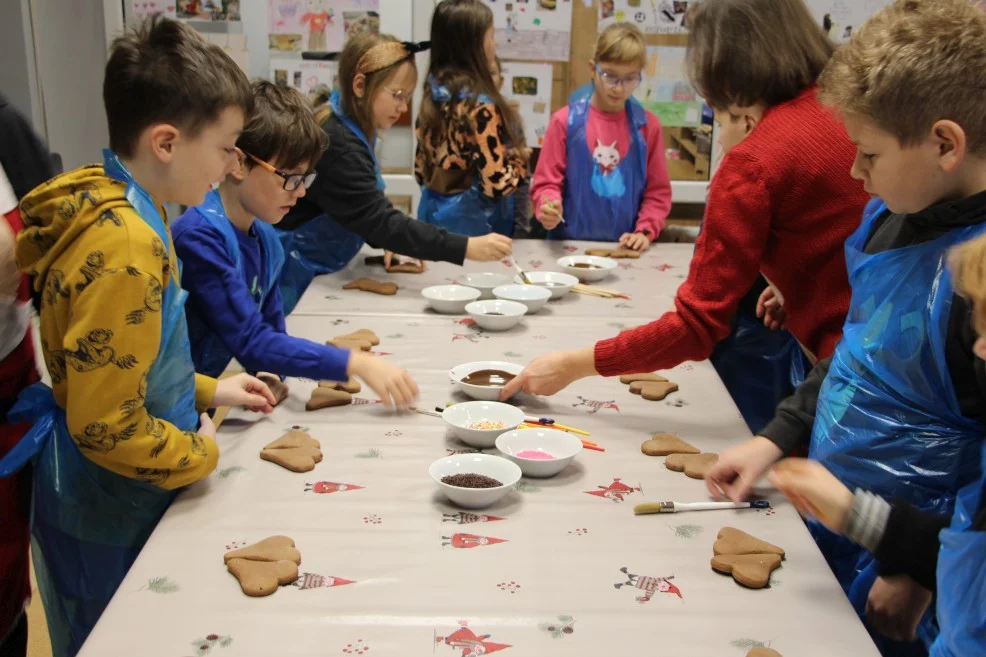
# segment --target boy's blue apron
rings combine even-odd
[[[946,363],[945,344],[954,293],[946,259],[948,248],[986,232],[986,223],[956,229],[933,241],[871,255],[863,252],[877,219],[888,210],[878,199],[869,205],[860,228],[846,241],[846,254],[852,299],[843,334],[819,394],[809,456],[823,464],[851,490],[859,487],[889,499],[902,498],[926,511],[951,515],[957,491],[979,477],[979,446],[986,430],[982,424],[962,416]],[[872,555],[812,522],[813,535],[860,616],[864,616],[867,596],[878,574]],[[932,608],[919,629],[922,640],[929,646],[937,632]],[[901,650],[881,644],[882,637],[873,636],[885,654],[904,654]]]
[[[224,343],[203,318],[190,311],[188,315],[188,329],[192,358],[197,372],[217,378],[224,371],[234,356]],[[257,300],[258,311],[262,309],[272,287],[276,285],[285,261],[283,249],[274,228],[263,221],[255,220],[251,226],[258,236],[262,253],[263,279],[258,282],[261,292]],[[234,262],[245,285],[250,286],[243,269],[242,259],[236,227],[229,220],[218,191],[213,191],[208,194],[204,203],[195,209],[213,227],[223,235],[226,253]]]
[[[476,175],[472,186],[465,191],[454,194],[440,194],[423,185],[421,189],[422,193],[417,212],[418,220],[444,228],[451,232],[471,237],[482,236],[494,232],[512,237],[514,226],[514,199],[509,195],[494,199],[485,195],[482,189],[482,180]],[[432,98],[436,103],[443,104],[451,101],[451,94],[447,87],[438,83],[434,78],[429,78]],[[493,103],[492,99],[480,93],[476,100],[480,103]],[[468,99],[468,92],[463,91],[459,93],[460,99]]]
[[[315,217],[293,231],[277,231],[286,257],[280,281],[285,316],[290,314],[315,276],[337,272],[347,266],[365,244],[362,238],[342,226],[325,214]],[[385,186],[374,150],[376,139],[371,143],[356,123],[346,115],[342,107],[339,92],[334,90],[329,101],[333,113],[367,148],[374,164],[378,189],[383,190]]]
[[[549,239],[585,240],[590,241],[617,242],[623,234],[634,232],[647,181],[647,145],[641,132],[647,123],[646,112],[636,99],[631,97],[626,104],[631,144],[625,157],[611,172],[603,171],[593,157],[593,151],[587,144],[587,125],[594,86],[589,84],[575,91],[570,98],[566,148],[567,157],[563,205],[563,216],[566,222],[549,232]]]
[[[958,494],[951,526],[940,533],[941,548],[937,571],[938,597],[938,619],[941,632],[929,653],[934,657],[962,657],[974,655],[986,655],[986,567],[986,531],[977,531],[972,527],[986,488],[986,444],[984,442],[980,462],[981,477],[978,481],[965,487]]]
[[[64,410],[56,406],[51,389],[41,383],[26,389],[8,416],[15,421],[33,421],[34,427],[0,463],[0,476],[9,476],[31,460],[34,464],[32,519],[32,547],[38,583],[41,590],[55,657],[75,656],[135,560],[148,537],[177,493],[124,477],[96,465],[81,453],[69,433]],[[158,354],[148,374],[144,406],[148,413],[188,432],[199,428],[195,404],[195,382],[183,308],[187,293],[179,289],[179,276],[172,276],[163,294],[161,340]],[[150,195],[137,184],[117,156],[108,150],[104,151],[105,174],[127,184],[126,198],[166,246],[171,243],[167,227]]]

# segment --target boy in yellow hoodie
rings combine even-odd
[[[32,277],[35,302],[40,304],[42,348],[53,388],[39,384],[26,390],[10,415],[35,421],[32,430],[0,463],[0,477],[32,459],[35,465],[34,508],[32,518],[35,563],[56,657],[76,654],[178,489],[208,476],[219,460],[214,427],[203,411],[210,406],[241,405],[270,412],[274,400],[266,385],[246,374],[219,382],[194,375],[183,308],[186,294],[179,288],[180,266],[173,249],[164,203],[201,204],[212,183],[222,180],[234,162],[235,145],[253,102],[247,78],[224,53],[181,23],[157,18],[129,32],[115,41],[106,68],[103,93],[111,140],[102,165],[87,165],[42,184],[23,199],[21,208],[25,226],[18,238],[16,257],[21,270]]]

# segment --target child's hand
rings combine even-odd
[[[560,202],[556,201],[547,201],[540,206],[537,210],[536,217],[541,224],[548,230],[552,230],[558,226],[562,221]]]
[[[420,393],[417,384],[407,371],[379,358],[358,352],[352,352],[350,357],[348,373],[359,378],[370,387],[386,406],[391,407],[395,406],[402,409],[409,407]]]
[[[842,534],[845,530],[853,500],[853,493],[817,461],[798,458],[787,458],[776,464],[768,477],[771,483],[791,501],[800,513],[814,517],[835,533]]]
[[[473,237],[468,239],[466,254],[466,259],[479,262],[492,262],[504,259],[512,254],[512,240],[505,236],[495,233],[491,233],[481,237]]]
[[[777,330],[785,328],[787,316],[783,306],[783,299],[776,290],[770,284],[761,294],[758,300],[756,308],[756,313],[758,318],[763,318],[764,325],[772,330]]]
[[[200,416],[200,427],[196,433],[214,440],[216,436],[216,428],[210,416],[206,413],[202,413]]]
[[[594,351],[591,347],[574,351],[553,353],[535,359],[516,377],[507,384],[501,392],[501,401],[505,401],[522,391],[532,394],[548,396],[556,394],[567,387],[576,380],[596,374],[594,359]]]
[[[638,232],[636,233],[626,233],[622,235],[619,241],[620,247],[631,249],[640,252],[646,251],[649,247],[651,242],[647,235],[643,233]]]
[[[272,413],[276,400],[268,386],[258,379],[246,373],[242,373],[234,376],[219,380],[211,407],[230,406],[242,406],[254,412]]]
[[[719,499],[726,497],[737,504],[746,500],[754,486],[773,463],[783,456],[781,449],[765,437],[757,436],[742,444],[723,451],[718,461],[708,473],[705,478],[708,490],[713,497]]]
[[[402,261],[401,256],[391,251],[384,250],[384,265],[385,271],[389,271],[392,265],[397,264],[401,264],[404,262],[410,262],[415,263],[421,267],[421,271],[423,272],[427,270],[426,261],[418,259],[418,260],[413,259],[406,261]],[[397,255],[397,261],[395,264],[394,259]]]
[[[875,631],[895,641],[915,641],[917,628],[932,599],[932,593],[921,586],[907,575],[894,575],[877,578],[869,593],[866,608],[866,621]]]

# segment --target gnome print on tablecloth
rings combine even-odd
[[[511,645],[489,641],[491,634],[478,634],[468,628],[466,622],[462,622],[459,629],[446,636],[439,636],[436,631],[435,644],[443,644],[452,648],[458,653],[459,657],[474,657],[480,655],[486,655],[512,647]]]
[[[331,576],[326,576],[314,573],[305,572],[292,584],[301,590],[307,590],[317,588],[321,588],[336,587],[355,583],[355,581]]]
[[[617,583],[613,586],[618,590],[625,586],[635,588],[640,590],[643,594],[636,597],[638,603],[643,604],[651,600],[655,592],[675,595],[684,600],[680,590],[671,581],[675,576],[665,577],[641,576],[628,573],[628,568],[624,567],[619,570],[628,577],[627,582]]]
[[[456,533],[451,536],[442,536],[443,546],[449,546],[459,549],[467,549],[507,542],[507,540],[464,533]]]
[[[504,518],[482,514],[477,514],[466,512],[460,512],[453,514],[443,514],[443,522],[452,522],[458,524],[466,524],[491,522],[504,520]]]
[[[350,484],[325,481],[321,481],[313,483],[306,483],[305,492],[313,492],[317,494],[329,494],[339,492],[344,492],[362,489],[365,487]]]
[[[600,490],[589,491],[585,491],[585,493],[611,500],[616,503],[623,502],[626,496],[637,492],[641,492],[641,487],[632,487],[622,483],[619,478],[614,478],[613,482],[607,486],[596,486]]]
[[[588,399],[582,396],[578,396],[580,403],[571,405],[574,408],[587,408],[589,414],[595,414],[602,410],[615,410],[616,412],[620,412],[619,406],[615,402],[615,400],[604,401]]]

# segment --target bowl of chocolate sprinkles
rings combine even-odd
[[[521,468],[511,461],[499,456],[478,453],[456,455],[436,460],[429,468],[429,474],[441,491],[454,505],[464,508],[474,509],[488,507],[496,503],[511,492],[521,477]]]

